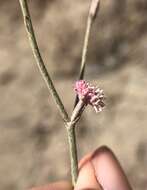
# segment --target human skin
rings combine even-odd
[[[117,159],[112,151],[107,147],[104,146],[97,149],[93,152],[88,154],[80,161],[79,166],[79,174],[77,182],[75,186],[74,190],[132,190],[132,189],[124,172],[120,165],[119,161]],[[51,183],[45,186],[29,189],[32,190],[73,190],[72,186],[70,182],[66,182],[62,181],[61,182]]]

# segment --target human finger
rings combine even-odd
[[[95,171],[95,174],[97,179],[103,188],[104,190],[107,189],[112,190],[116,189],[123,190],[132,190],[132,189],[124,172],[117,159],[113,153],[109,148],[105,147],[100,147],[102,148],[99,148],[92,154],[91,155],[89,159],[90,159]]]

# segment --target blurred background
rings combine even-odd
[[[86,79],[94,84],[98,84],[104,90],[107,97],[106,108],[102,113],[96,114],[92,108],[88,107],[84,113],[77,129],[78,142],[79,160],[85,153],[89,152],[102,145],[107,145],[115,152],[125,170],[130,181],[134,189],[145,190],[147,186],[147,92],[147,14],[147,0],[101,0],[101,6],[100,11],[92,30],[89,47],[86,75]],[[18,0],[0,0],[0,113],[0,189],[4,190],[16,190],[25,189],[35,186],[45,184],[51,181],[63,179],[69,179],[69,158],[66,132],[63,122],[57,109],[41,77],[32,55],[24,27]],[[69,113],[72,111],[75,94],[73,90],[73,86],[78,74],[88,9],[90,0],[30,0],[29,5],[36,34],[42,55],[56,85],[58,91]]]

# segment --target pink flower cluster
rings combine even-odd
[[[96,112],[98,112],[102,111],[102,109],[105,105],[103,101],[104,99],[104,94],[102,89],[96,87],[91,85],[84,80],[80,80],[76,82],[75,86],[75,90],[77,94],[79,99],[81,99],[86,105],[90,104],[89,105],[93,106]]]

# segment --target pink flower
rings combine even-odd
[[[79,99],[83,101],[84,101],[84,102],[87,106],[88,104],[94,107],[95,111],[98,112],[102,111],[102,109],[105,105],[103,101],[104,99],[104,94],[102,89],[96,87],[91,85],[84,80],[80,80],[76,82],[75,86],[75,90],[77,94]]]

